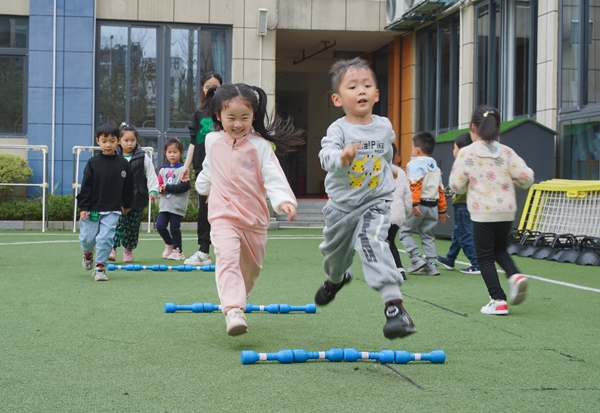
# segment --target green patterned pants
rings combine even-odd
[[[138,243],[140,223],[142,222],[144,208],[134,208],[129,211],[129,214],[121,215],[118,222],[114,238],[114,248],[121,246],[127,249],[131,249],[132,250],[136,248]]]

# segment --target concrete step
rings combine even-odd
[[[324,228],[324,220],[322,210],[328,199],[298,199],[297,215],[295,221],[291,222],[287,222],[287,217],[284,215],[275,215],[275,218],[280,227],[305,227]]]

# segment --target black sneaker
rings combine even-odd
[[[342,283],[333,289],[328,282],[329,281],[325,281],[323,285],[319,289],[315,295],[315,299],[314,300],[316,304],[322,306],[326,305],[334,299],[337,293],[343,286],[351,281],[353,277],[350,271],[346,271],[343,277]]]
[[[387,307],[384,311],[387,321],[383,329],[384,336],[389,339],[402,338],[418,331],[410,317],[403,307],[393,304],[392,306],[388,306],[388,308],[393,308],[393,311],[388,311]]]

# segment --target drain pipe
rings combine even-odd
[[[53,49],[52,72],[52,100],[51,107],[52,109],[51,120],[51,184],[50,193],[54,194],[55,187],[54,183],[55,177],[55,129],[56,123],[55,119],[56,111],[56,69],[57,61],[56,63],[57,47],[56,43],[57,31],[57,0],[54,0],[53,17]]]

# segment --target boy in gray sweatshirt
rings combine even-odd
[[[378,291],[385,306],[384,312],[387,321],[383,329],[384,336],[390,339],[403,337],[418,331],[403,306],[403,298],[399,287],[404,281],[396,267],[386,239],[389,227],[390,206],[395,185],[391,167],[392,151],[395,135],[389,120],[372,114],[373,105],[380,99],[375,74],[366,61],[356,58],[351,60],[338,61],[331,68],[333,93],[332,100],[334,105],[343,109],[346,115],[334,122],[327,130],[327,135],[322,140],[322,148],[319,154],[322,168],[326,171],[325,187],[329,200],[323,210],[326,225],[323,231],[324,240],[319,248],[324,257],[323,266],[327,279],[315,294],[315,303],[323,307],[333,300],[340,289],[353,279],[349,270],[356,251],[361,259],[365,280],[371,288]]]

